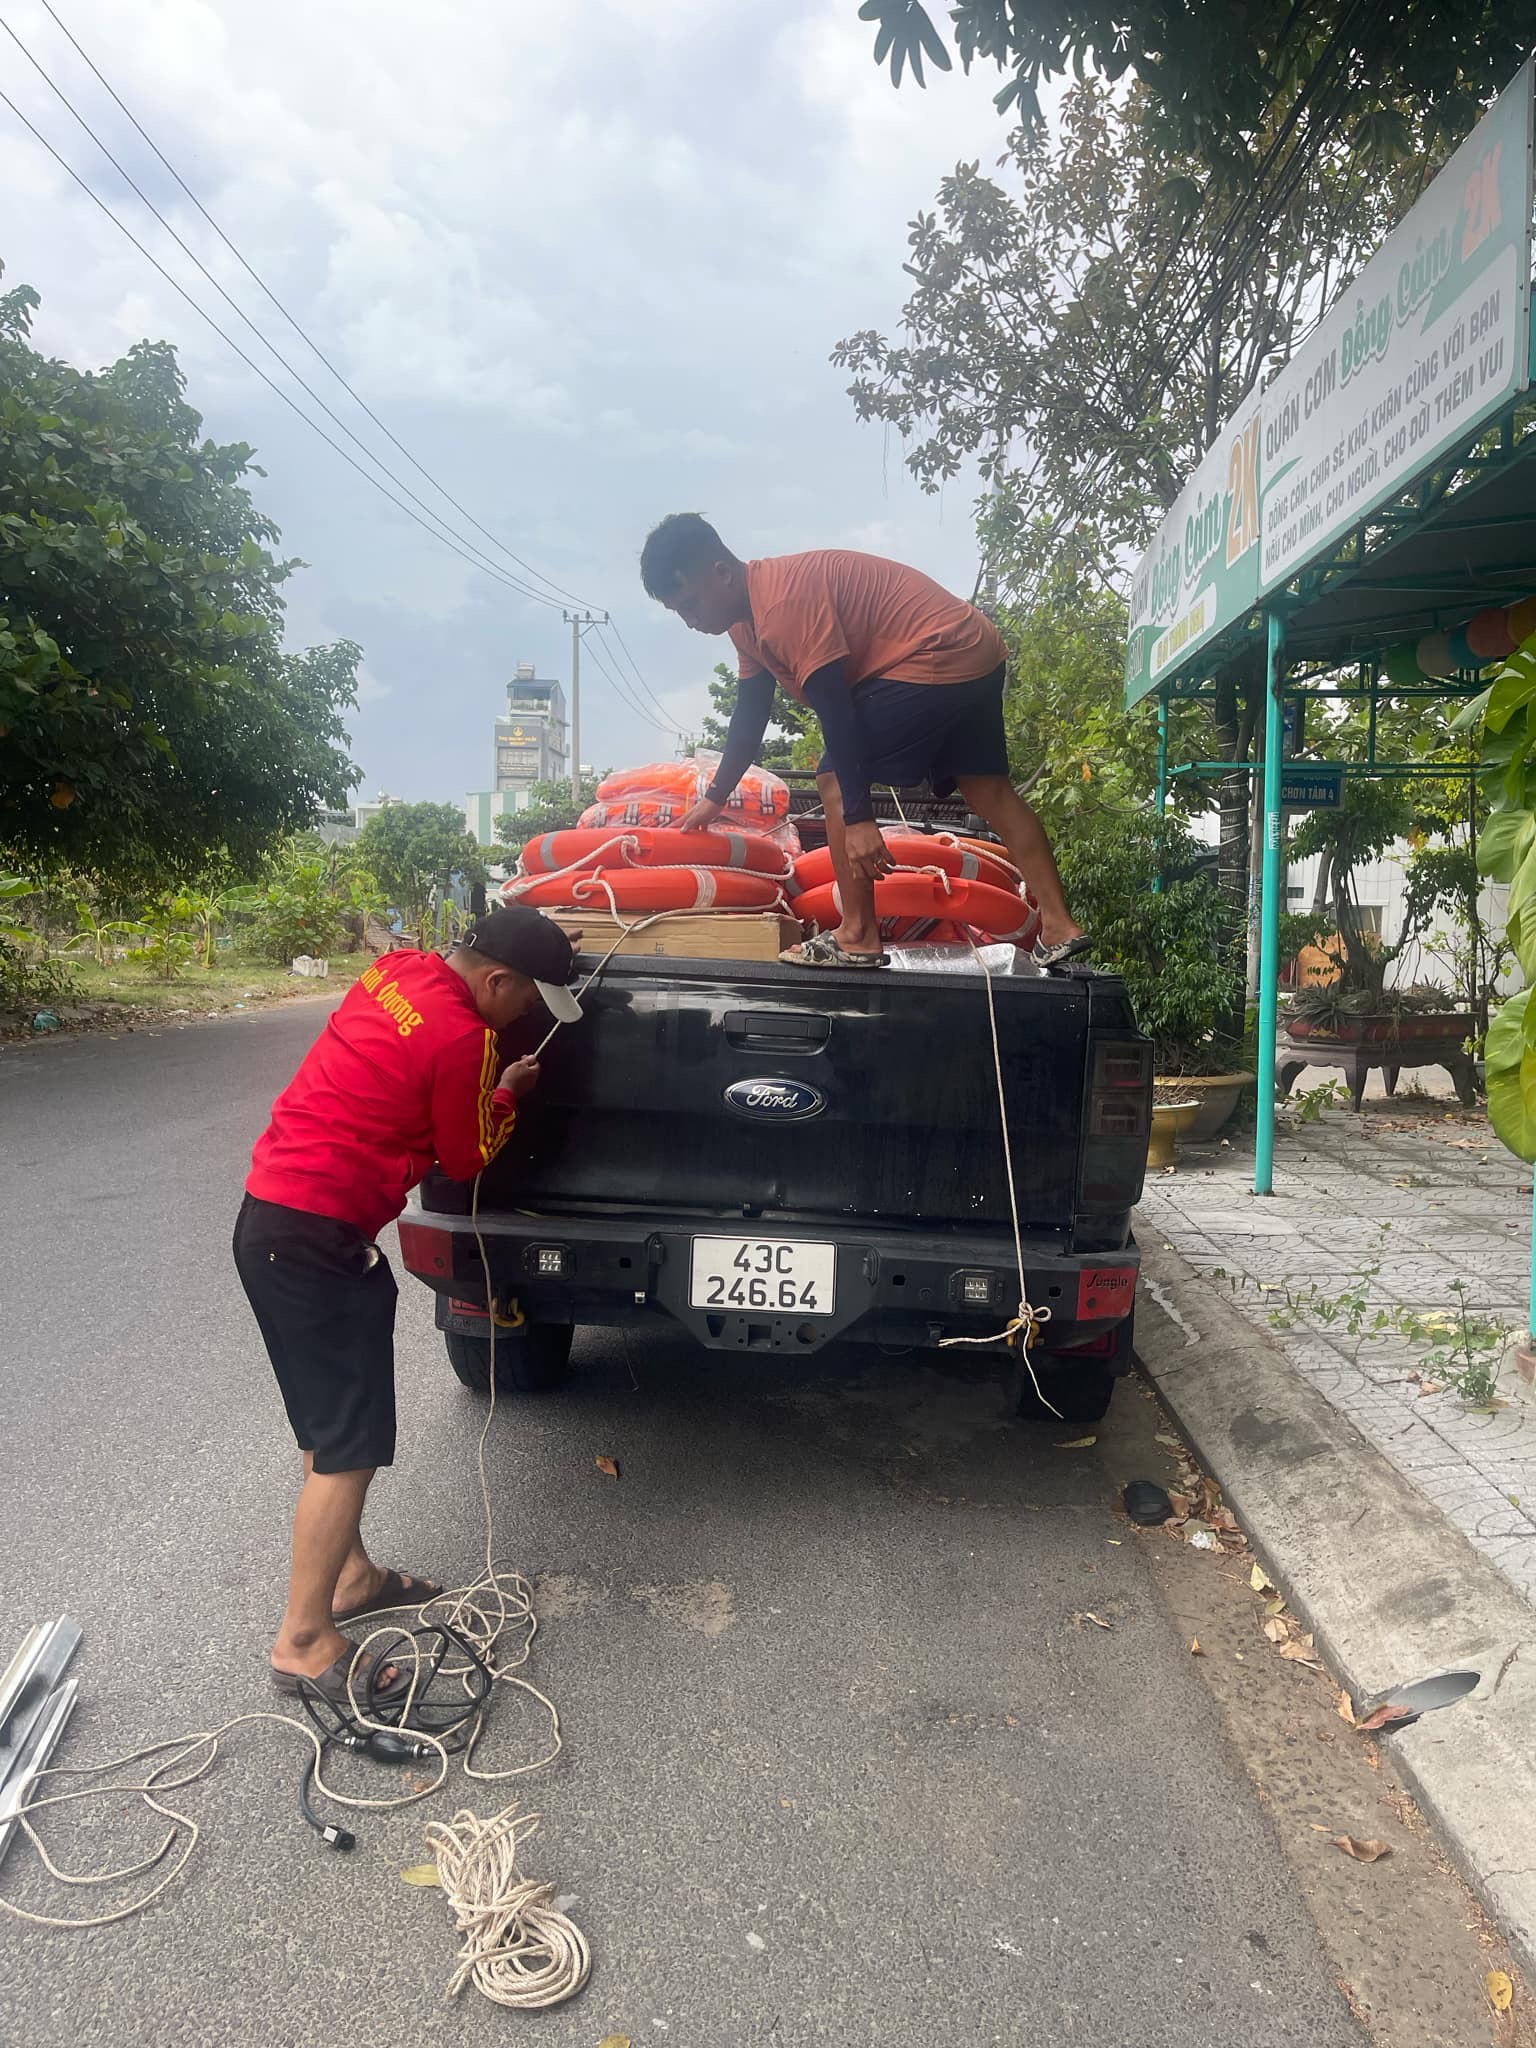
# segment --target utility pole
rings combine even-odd
[[[590,611],[575,612],[566,610],[561,615],[572,628],[571,681],[571,786],[573,799],[579,806],[581,799],[580,731],[580,644],[583,631],[591,626],[609,624],[609,615],[606,611],[600,616]]]

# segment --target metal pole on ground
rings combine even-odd
[[[1263,859],[1261,883],[1256,1132],[1254,1194],[1272,1196],[1275,1119],[1275,1086],[1280,912],[1284,886],[1282,855],[1283,821],[1281,803],[1285,628],[1282,613],[1273,609],[1267,613],[1267,653],[1263,777]]]

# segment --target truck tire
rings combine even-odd
[[[1102,1420],[1111,1405],[1117,1376],[1097,1359],[1074,1363],[1067,1357],[1055,1358],[1038,1350],[1031,1354],[1028,1368],[1021,1362],[1016,1368],[1017,1414],[1023,1419],[1054,1423],[1087,1423]]]
[[[1037,1348],[1030,1353],[1028,1366],[1021,1360],[1016,1364],[1017,1412],[1021,1418],[1049,1422],[1087,1423],[1102,1420],[1110,1406],[1117,1380],[1131,1370],[1134,1362],[1134,1311],[1116,1328],[1114,1350],[1108,1355],[1086,1356]]]
[[[497,1394],[544,1392],[560,1384],[568,1374],[573,1331],[570,1324],[530,1323],[517,1330],[498,1331],[495,1346]],[[462,1384],[476,1394],[489,1395],[492,1351],[490,1339],[447,1330],[444,1334],[449,1363]]]

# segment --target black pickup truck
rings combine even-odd
[[[715,1351],[799,1354],[836,1340],[924,1349],[949,1336],[996,1337],[1024,1413],[1096,1420],[1129,1363],[1138,1261],[1129,1220],[1143,1183],[1151,1098],[1151,1058],[1118,979],[1091,971],[1048,977],[1029,968],[992,977],[1029,1303],[1050,1312],[1026,1365],[1002,1338],[1020,1297],[985,980],[973,961],[949,960],[952,971],[817,971],[776,964],[615,956],[585,996],[585,1020],[557,1034],[511,1141],[482,1177],[475,1217],[470,1186],[429,1175],[399,1225],[404,1265],[434,1289],[451,1366],[469,1387],[488,1389],[493,1315],[498,1389],[533,1390],[561,1377],[576,1324],[676,1329]],[[477,1230],[490,1268],[489,1302]]]

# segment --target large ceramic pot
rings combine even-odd
[[[1245,1072],[1194,1078],[1186,1077],[1155,1078],[1154,1088],[1168,1100],[1177,1099],[1197,1104],[1193,1117],[1180,1128],[1180,1134],[1197,1143],[1208,1141],[1219,1134],[1231,1117],[1244,1090],[1254,1082],[1255,1075]]]
[[[1161,1170],[1173,1166],[1176,1162],[1179,1138],[1187,1134],[1201,1106],[1198,1102],[1186,1099],[1181,1101],[1154,1105],[1146,1166],[1152,1169]]]

